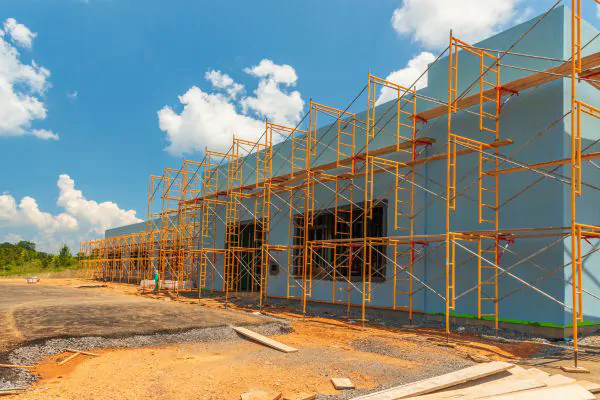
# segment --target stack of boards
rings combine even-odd
[[[385,400],[408,399],[428,400],[457,399],[465,400],[469,399],[520,400],[561,400],[570,399],[579,400],[596,399],[595,393],[600,392],[600,385],[587,381],[581,381],[562,375],[551,375],[536,368],[526,369],[510,363],[496,361],[480,364],[447,374],[357,397],[352,400]]]

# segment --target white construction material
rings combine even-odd
[[[570,385],[559,386],[533,390],[492,397],[488,397],[489,400],[568,400],[594,400],[597,398],[593,394],[586,390],[582,386],[575,384],[568,384]]]
[[[193,282],[190,280],[183,281],[169,280],[159,280],[159,289],[180,290],[188,290],[193,288]],[[154,280],[150,279],[141,280],[140,287],[145,289],[149,288],[153,289],[156,284]]]
[[[505,371],[514,366],[513,364],[503,362],[495,361],[490,363],[480,364],[447,374],[400,386],[355,398],[354,400],[395,400],[429,393],[456,385],[495,374],[500,372]]]
[[[536,379],[522,379],[518,377],[513,376],[462,389],[448,390],[429,394],[424,396],[410,397],[410,399],[429,400],[457,399],[464,400],[469,400],[518,392],[528,390],[546,387],[546,384]]]
[[[336,390],[346,390],[353,389],[356,387],[355,386],[350,379],[346,378],[331,378],[331,381]]]
[[[272,348],[286,353],[297,352],[298,350],[294,348],[274,340],[242,327],[232,327],[238,333],[253,340]]]

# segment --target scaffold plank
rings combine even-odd
[[[242,327],[232,327],[236,332],[251,339],[267,346],[286,353],[297,352],[298,350],[292,347],[279,342]]]
[[[517,93],[563,78],[568,78],[571,74],[571,67],[570,63],[564,63],[559,66],[551,68],[541,72],[535,73],[519,79],[503,84],[501,96],[505,96],[513,93]],[[441,105],[419,113],[419,117],[429,120],[442,116],[447,115],[448,109],[447,105]],[[456,104],[456,109],[465,109],[479,104],[481,100],[479,93],[460,99]],[[584,70],[596,67],[600,65],[600,52],[582,58],[582,65]],[[484,97],[491,98],[495,96],[496,89],[492,88],[483,92]]]
[[[353,400],[393,400],[430,393],[435,391],[440,390],[473,380],[489,376],[510,369],[515,364],[497,361],[485,364],[480,364],[457,371],[439,376],[400,386],[377,392],[354,398]]]

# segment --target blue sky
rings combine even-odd
[[[233,105],[240,116],[261,121],[267,115],[293,123],[299,111],[298,98],[305,104],[311,99],[343,109],[366,82],[367,71],[386,78],[395,71],[400,78],[413,76],[419,65],[410,68],[409,61],[426,51],[437,55],[439,37],[447,36],[448,25],[459,30],[467,25],[463,10],[476,0],[402,0],[260,1],[76,0],[3,0],[0,15],[2,23],[11,17],[30,31],[31,47],[18,43],[19,31],[11,37],[11,25],[4,25],[4,41],[17,50],[21,65],[31,65],[33,60],[48,71],[45,89],[33,94],[46,110],[45,118],[31,117],[18,126],[0,131],[0,192],[4,197],[4,209],[0,197],[0,240],[28,239],[37,241],[42,248],[52,249],[64,241],[73,246],[81,239],[97,236],[104,228],[134,219],[126,210],[137,210],[137,217],[145,218],[148,175],[161,173],[163,166],[180,166],[181,152],[167,151],[169,134],[159,124],[158,111],[169,105],[175,118],[183,115],[179,97],[196,85],[205,97],[220,91],[221,103]],[[479,12],[474,31],[464,31],[474,41],[544,10],[551,1],[488,0]],[[186,129],[169,128],[186,147],[187,135],[197,135],[185,157],[201,159],[202,138],[223,134],[207,130],[199,134],[191,122]],[[220,79],[226,75],[245,89],[235,99],[224,94],[229,86],[219,89],[204,78],[210,70],[218,71]],[[267,105],[269,99],[253,91],[262,83],[289,102],[287,113]],[[34,199],[41,215],[23,214],[19,204],[26,195]],[[40,129],[54,133],[60,140],[41,139],[30,133]],[[438,31],[424,37],[418,26],[431,26]],[[62,178],[62,202],[56,185],[61,173],[69,176]],[[273,63],[253,70],[265,58]],[[591,5],[586,5],[590,14],[596,15]],[[430,12],[434,5],[441,7],[437,12]],[[0,57],[0,84],[2,80],[2,61]],[[23,90],[18,81],[13,90]],[[102,210],[111,215],[103,220]],[[401,12],[393,19],[395,9]]]

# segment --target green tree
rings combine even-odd
[[[65,243],[61,249],[57,258],[57,262],[58,266],[64,267],[69,265],[72,264],[72,255],[67,245]]]
[[[35,243],[28,241],[19,241],[17,244],[17,246],[33,252],[35,252],[36,248],[36,247]]]
[[[52,255],[51,255],[44,253],[40,253],[40,258],[41,268],[45,269],[49,267],[52,261]]]

